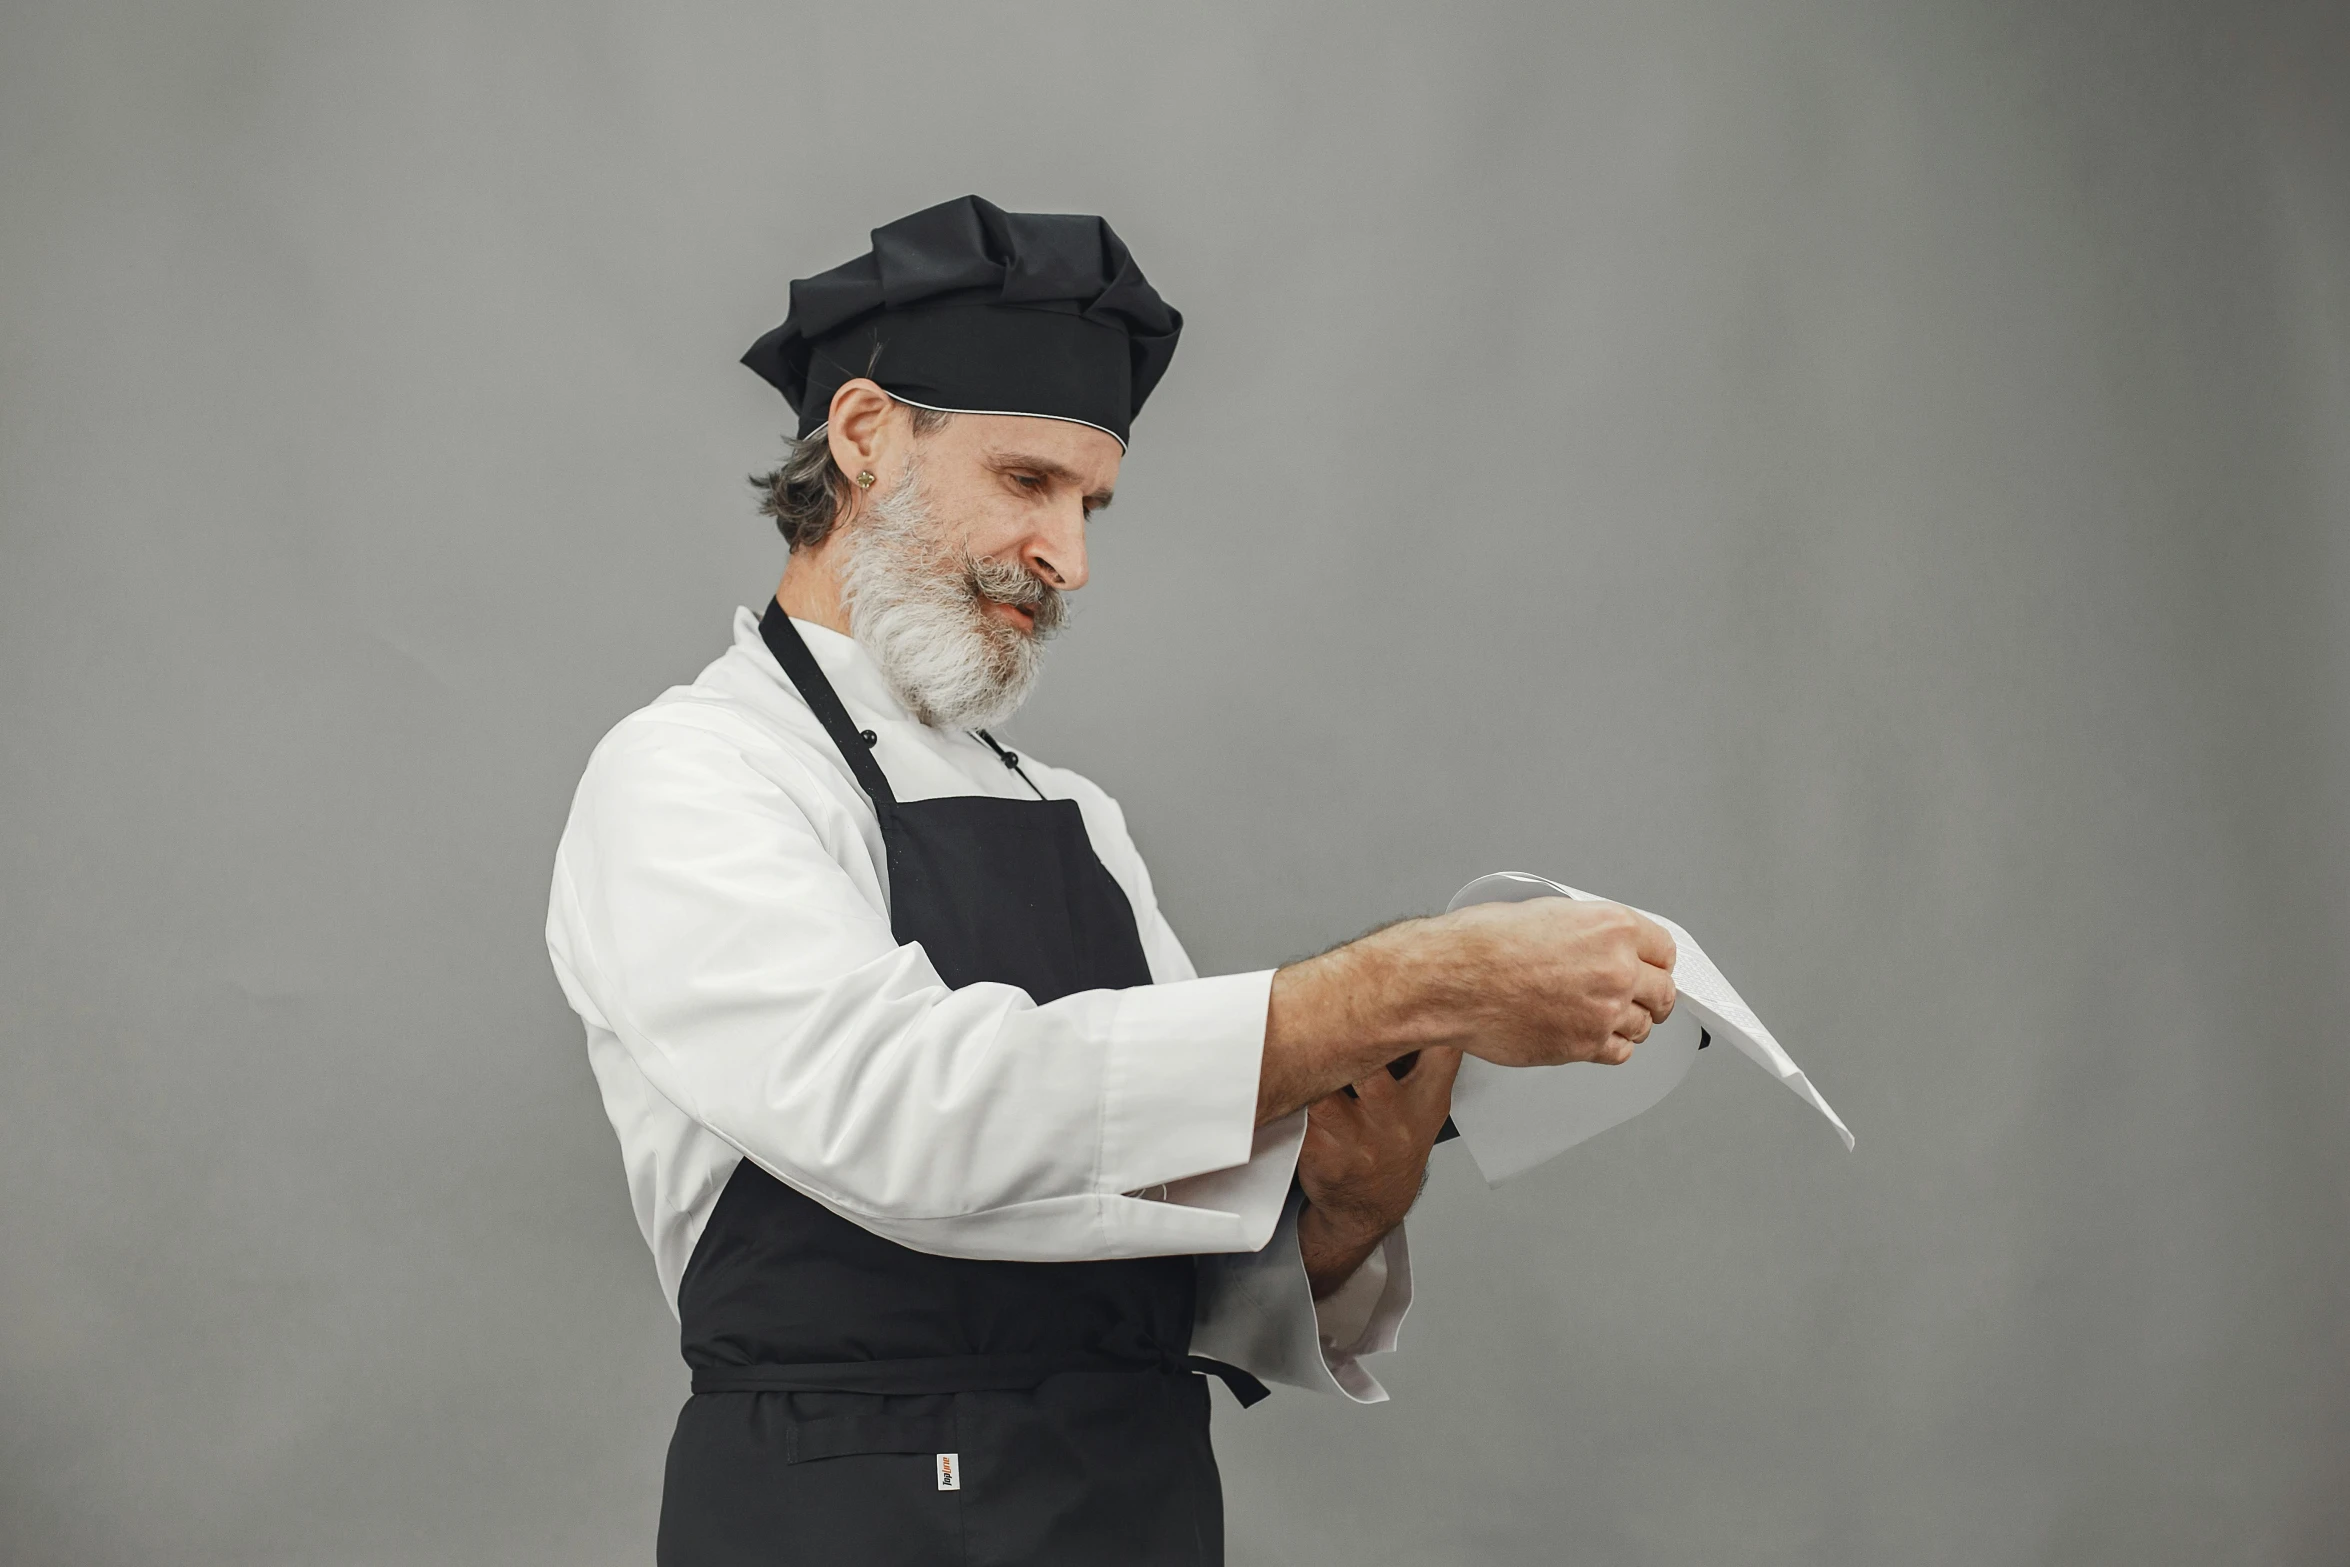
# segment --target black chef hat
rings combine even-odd
[[[866,375],[905,403],[950,411],[1023,414],[1072,420],[1102,429],[1125,446],[1132,420],[1172,359],[1182,318],[1147,282],[1108,223],[1096,216],[1007,213],[975,195],[928,208],[872,231],[870,253],[813,277],[792,281],[788,319],[754,343],[741,361],[781,391],[798,412],[802,438],[825,424],[832,396],[846,380]]]

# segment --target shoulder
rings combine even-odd
[[[839,809],[843,792],[854,788],[813,716],[794,704],[757,702],[706,682],[672,688],[615,723],[590,753],[574,802],[573,826],[585,812],[625,811],[653,804],[691,800],[790,810],[811,817],[827,816]]]
[[[587,765],[588,779],[621,775],[681,760],[715,763],[730,759],[747,760],[769,753],[796,751],[792,737],[742,703],[692,687],[676,687],[618,721],[594,747]]]
[[[736,611],[735,639],[689,683],[672,686],[613,725],[590,754],[589,772],[620,770],[671,754],[712,759],[728,756],[746,758],[780,754],[803,758],[829,753],[831,747],[814,715],[784,681],[755,640],[755,622],[747,610]]]

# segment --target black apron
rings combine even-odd
[[[1105,1567],[1215,1567],[1223,1561],[1220,1483],[1209,1443],[1209,1400],[1201,1369],[1224,1376],[1246,1403],[1265,1393],[1246,1373],[1189,1358],[1196,1266],[1189,1256],[1048,1264],[944,1258],[894,1244],[833,1213],[744,1160],[729,1180],[683,1274],[678,1303],[694,1394],[681,1411],[667,1466],[658,1548],[661,1567],[932,1567]],[[1081,990],[1151,983],[1131,906],[1093,851],[1075,802],[965,796],[901,803],[788,617],[770,603],[761,634],[872,800],[886,848],[894,936],[921,945],[946,984],[1010,983],[1042,1004]]]

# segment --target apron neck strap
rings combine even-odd
[[[1015,772],[1040,800],[1048,799],[1020,765],[1021,759],[1018,754],[1005,748],[986,729],[975,729],[970,732],[989,747],[1007,768]]]
[[[885,811],[895,803],[893,793],[872,752],[875,741],[871,731],[859,731],[780,603],[771,600],[759,622],[764,642],[824,728],[878,811]]]

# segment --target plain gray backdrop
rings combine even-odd
[[[1411,1225],[1420,1293],[1379,1409],[1291,1395],[1218,1415],[1235,1564],[2339,1564],[2350,1538],[2350,65],[2340,11],[2233,4],[1667,0],[1597,4],[118,6],[14,3],[0,34],[0,1557],[13,1564],[642,1564],[684,1375],[582,1050],[541,945],[550,855],[585,754],[608,725],[713,657],[783,564],[742,477],[775,458],[788,411],[734,358],[785,310],[787,281],[857,254],[874,224],[971,190],[1014,209],[1105,213],[1190,324],[1095,538],[1095,580],[1014,738],[1116,793],[1204,971],[1265,967],[1443,901],[1475,873],[1532,869],[1671,913],[1697,933],[1854,1126],[1857,1154],[1758,1072],[1711,1057],[1660,1110],[1495,1193],[1449,1148]]]

